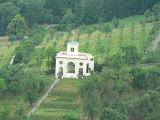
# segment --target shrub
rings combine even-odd
[[[67,113],[63,116],[63,120],[80,120],[80,118],[77,114],[73,113]]]

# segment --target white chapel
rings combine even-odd
[[[62,51],[58,53],[57,52],[56,59],[56,65],[55,74],[56,78],[79,78],[85,76],[89,76],[94,69],[94,59],[92,55],[85,53],[83,53],[79,52],[79,43],[75,41],[69,41],[67,45],[67,51]]]

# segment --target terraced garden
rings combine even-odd
[[[78,94],[78,87],[79,81],[75,79],[63,79],[56,87],[49,96],[43,103],[39,109],[39,110],[34,113],[32,117],[35,120],[62,120],[64,114],[70,112],[77,112],[75,113],[80,114],[81,112],[80,100]]]

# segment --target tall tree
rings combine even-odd
[[[111,108],[106,108],[103,112],[101,116],[101,119],[99,120],[127,120],[128,119],[127,116],[126,116],[122,114],[121,114],[115,110]]]
[[[97,110],[97,103],[96,88],[96,78],[94,77],[89,77],[85,78],[84,82],[83,80],[80,86],[80,91],[81,97],[83,101],[83,107],[85,114],[85,116],[86,114],[89,120],[94,120],[95,116],[96,118]]]
[[[15,6],[12,2],[8,2],[4,3],[1,3],[0,6],[0,18],[1,32],[0,30],[1,33],[0,34],[3,35],[6,33],[7,27],[8,25],[11,21],[14,16],[18,14],[20,10],[19,9],[19,8]]]
[[[0,78],[0,96],[2,93],[4,89],[5,91],[6,87],[5,80],[2,78]]]
[[[16,36],[16,35],[21,34],[25,34],[28,29],[27,25],[26,25],[24,17],[23,17],[19,14],[15,16],[9,24],[7,28],[8,34],[12,34]]]
[[[42,23],[46,22],[46,17],[48,18],[48,16],[53,16],[51,15],[50,14],[50,10],[44,8],[45,4],[45,1],[41,0],[35,0],[37,1],[31,0],[19,0],[17,4],[18,7],[19,5],[21,12],[21,13],[25,18],[27,22],[28,25],[30,26],[34,24],[35,23],[40,24],[44,24]],[[50,22],[50,18],[49,21],[47,21],[48,24]]]
[[[56,50],[54,47],[51,46],[47,48],[46,51],[47,63],[46,64],[48,68],[49,71],[53,71],[55,66],[55,62]]]

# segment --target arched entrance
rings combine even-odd
[[[67,69],[68,71],[66,72],[71,73],[75,73],[75,64],[73,62],[69,62],[67,65]]]

